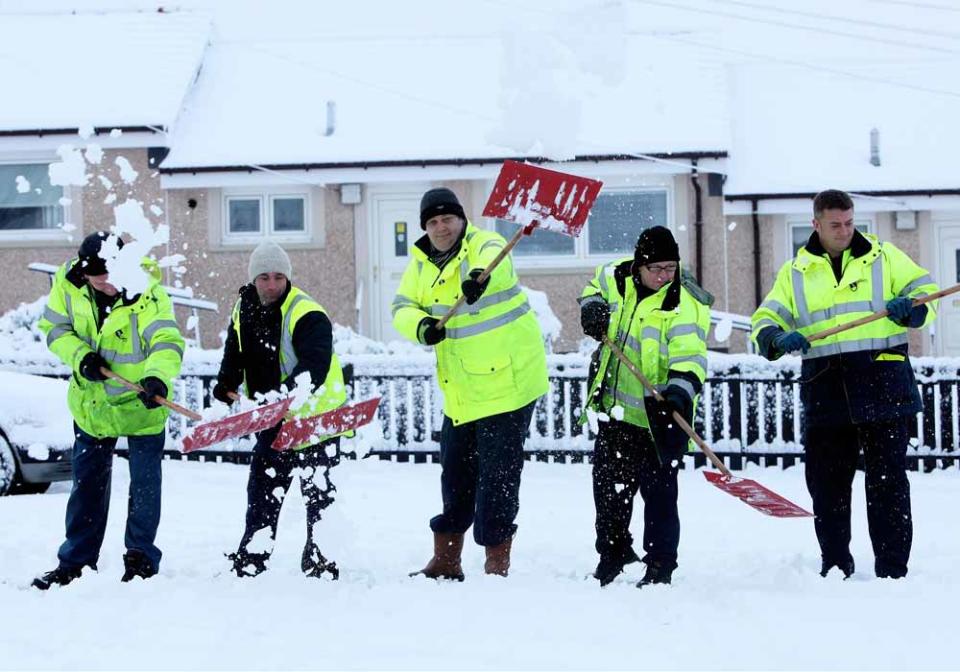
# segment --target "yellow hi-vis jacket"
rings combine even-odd
[[[298,321],[305,315],[311,312],[319,312],[326,315],[324,308],[307,294],[298,288],[291,285],[290,289],[281,307],[281,328],[279,350],[279,360],[281,371],[281,381],[286,381],[297,366],[298,361],[293,342],[293,337]],[[311,417],[340,407],[346,402],[347,396],[341,365],[335,352],[331,352],[330,366],[323,384],[317,388],[303,404],[290,410],[293,417]],[[241,336],[241,300],[237,300],[233,309],[232,322],[241,356],[243,351],[243,340]],[[317,442],[308,441],[292,448],[299,451]],[[245,381],[244,385],[248,397],[252,396]],[[349,431],[342,434],[352,436],[353,432]],[[336,435],[322,437],[324,441]]]
[[[838,282],[829,257],[815,232],[806,246],[779,270],[775,284],[752,318],[752,337],[762,355],[774,360],[781,355],[772,345],[773,339],[782,332],[796,330],[805,336],[853,321],[885,308],[886,302],[895,297],[920,298],[938,290],[929,273],[891,243],[879,241],[876,236],[856,232],[849,248],[843,252],[841,263],[842,275]],[[907,351],[908,336],[906,327],[884,318],[812,342],[810,350],[802,356],[801,398],[807,422],[816,424],[873,422],[916,413],[922,409]],[[929,302],[922,327],[935,320],[935,302]]]
[[[159,283],[160,271],[155,262],[145,259],[141,265],[150,278],[148,288],[129,305],[119,299],[98,329],[97,310],[93,292],[81,274],[69,273],[78,260],[74,259],[61,266],[55,275],[49,298],[39,328],[45,334],[49,349],[73,370],[68,390],[68,406],[77,425],[85,432],[97,438],[156,434],[164,431],[168,412],[165,406],[148,410],[133,391],[110,379],[102,382],[92,382],[79,375],[79,364],[87,354],[98,351],[114,373],[134,382],[150,376],[161,379],[172,393],[174,379],[178,376],[182,361],[184,342],[175,319],[170,299]]]
[[[511,260],[507,256],[491,275],[484,294],[471,306],[465,304],[446,324],[446,338],[435,346],[438,382],[444,397],[444,412],[456,425],[522,408],[547,392],[548,382],[543,335],[527,298],[521,288]],[[418,343],[418,327],[424,317],[443,317],[460,296],[461,285],[471,270],[485,268],[505,245],[505,240],[495,232],[480,230],[468,222],[457,254],[440,270],[428,259],[429,241],[425,235],[412,247],[412,258],[403,275],[392,306],[394,327],[406,338]]]
[[[681,270],[678,266],[677,277],[652,294],[638,301],[638,292],[630,270],[633,258],[629,257],[598,266],[594,277],[583,291],[579,301],[582,306],[589,302],[604,301],[611,311],[607,335],[642,372],[659,392],[675,384],[687,392],[694,405],[705,380],[707,371],[706,341],[710,323],[710,308],[693,296],[681,282]],[[636,426],[650,428],[644,400],[649,394],[635,375],[605,346],[600,345],[596,374],[592,378],[586,407]],[[611,412],[617,406],[623,409],[622,415]],[[581,417],[581,424],[587,420],[585,412]],[[691,378],[700,384],[694,385]]]

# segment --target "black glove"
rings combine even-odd
[[[666,390],[661,393],[661,395],[672,411],[676,411],[682,416],[692,415],[691,411],[692,401],[687,392],[677,385],[669,385]]]
[[[489,283],[489,277],[481,284],[477,279],[483,273],[482,269],[474,269],[469,272],[469,278],[462,283],[461,290],[466,299],[466,303],[470,305],[474,304],[482,295]]]
[[[150,376],[142,379],[138,382],[143,389],[138,395],[138,397],[147,409],[154,409],[162,406],[152,398],[156,396],[166,397],[168,392],[166,384],[158,378]]]
[[[102,382],[108,378],[100,371],[100,367],[109,368],[108,364],[100,354],[95,352],[91,352],[83,357],[79,366],[79,373],[86,379],[93,382]]]
[[[644,398],[649,422],[655,445],[661,459],[664,464],[680,458],[687,452],[689,437],[673,417],[673,411],[677,412],[689,423],[692,418],[692,401],[683,389],[672,384],[662,394],[663,402],[650,397]]]
[[[230,389],[219,381],[214,387],[212,391],[212,395],[215,399],[227,404],[232,404],[234,400],[230,395],[230,393],[235,391]]]
[[[436,325],[440,320],[432,317],[424,317],[418,326],[417,334],[418,339],[422,344],[430,346],[435,345],[439,343],[446,338],[446,331],[444,326],[437,330]]]
[[[886,309],[888,312],[888,319],[901,326],[912,328],[918,328],[922,326],[927,314],[927,308],[925,304],[913,305],[913,300],[908,297],[899,297],[890,300],[886,305]]]
[[[581,323],[584,334],[598,341],[602,341],[607,332],[609,324],[610,316],[609,306],[603,301],[591,301],[581,306]]]
[[[808,340],[802,334],[797,331],[793,331],[786,333],[782,333],[775,338],[772,344],[780,353],[785,354],[793,352],[801,351],[805,353],[809,351],[811,346]]]

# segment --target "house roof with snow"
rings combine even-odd
[[[873,63],[832,63],[832,67],[819,71],[787,64],[744,65],[733,69],[731,87],[732,140],[725,193],[729,196],[802,193],[814,193],[827,187],[856,191],[958,190],[960,182],[955,166],[960,153],[960,132],[956,129],[960,113],[959,61],[930,59]],[[872,152],[871,131],[875,132]]]
[[[563,159],[586,155],[722,151],[729,143],[723,67],[704,53],[647,36],[632,36],[610,45],[612,63],[593,63],[587,46],[574,53],[556,39],[527,45],[521,35],[476,33],[470,37],[435,35],[414,43],[402,36],[366,41],[214,44],[208,51],[203,70],[173,134],[163,169],[256,164],[321,164],[540,156]]]
[[[55,14],[4,14],[0,23],[0,70],[3,74],[0,114],[0,134],[91,127],[172,127],[200,67],[211,28],[210,15],[187,12],[165,13],[155,11],[138,13]]]

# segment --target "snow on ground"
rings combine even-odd
[[[306,579],[298,571],[306,521],[296,487],[284,509],[272,570],[258,578],[241,580],[226,573],[222,553],[233,550],[242,530],[247,466],[169,462],[165,464],[164,511],[158,542],[165,553],[160,575],[149,581],[119,584],[128,465],[117,460],[111,516],[99,571],[68,587],[43,593],[22,589],[37,572],[52,568],[62,535],[67,484],[58,484],[46,495],[0,498],[0,632],[0,668],[196,669],[381,668],[408,669],[738,668],[751,669],[955,669],[955,655],[942,624],[952,622],[960,595],[955,569],[960,561],[960,543],[953,520],[960,471],[911,474],[915,519],[914,553],[909,578],[897,582],[874,579],[864,511],[862,477],[855,482],[854,552],[859,572],[847,583],[835,575],[820,579],[818,552],[810,520],[769,519],[707,484],[699,472],[681,472],[682,555],[673,586],[639,590],[633,586],[642,574],[636,565],[606,590],[584,577],[595,567],[589,466],[527,463],[511,577],[482,576],[483,553],[470,541],[465,548],[465,584],[439,584],[406,576],[426,562],[432,545],[426,521],[439,507],[439,466],[365,461],[343,463],[334,471],[339,497],[322,524],[322,549],[343,568],[339,583]],[[752,469],[746,475],[809,507],[801,470]],[[639,511],[632,529],[640,534]]]

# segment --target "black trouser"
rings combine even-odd
[[[338,462],[339,437],[301,450],[274,451],[270,446],[277,433],[276,428],[259,433],[254,449],[247,488],[247,506],[245,530],[239,546],[239,551],[254,554],[271,554],[276,536],[278,521],[284,498],[293,480],[293,468],[300,468],[300,486],[306,507],[307,537],[305,551],[309,551],[314,543],[314,526],[321,518],[322,511],[334,501],[335,488],[330,478],[330,469]],[[260,537],[265,529],[269,530],[269,538]],[[327,454],[328,446],[333,456]],[[249,543],[256,538],[254,545]]]
[[[496,546],[511,538],[517,529],[514,521],[519,510],[519,489],[524,458],[523,446],[536,401],[514,411],[483,418],[456,426],[448,416],[444,418],[441,435],[441,486],[444,511],[430,520],[430,527],[435,533],[464,533],[474,523],[474,538],[477,544],[485,546]]]
[[[665,465],[661,465],[649,430],[616,420],[600,423],[593,456],[593,491],[596,510],[596,549],[602,558],[621,558],[632,548],[633,539],[629,529],[633,511],[633,502],[638,488],[644,503],[643,547],[645,552],[644,562],[657,564],[672,569],[676,567],[680,532],[680,523],[678,509],[678,475],[680,460],[674,460]]]
[[[906,575],[912,540],[912,521],[909,483],[906,472],[905,456],[909,437],[906,417],[878,423],[806,427],[804,440],[806,481],[813,503],[815,528],[824,562],[832,565],[852,561],[850,553],[852,484],[861,450],[864,456],[868,526],[875,557],[875,570],[878,576],[900,577]]]

